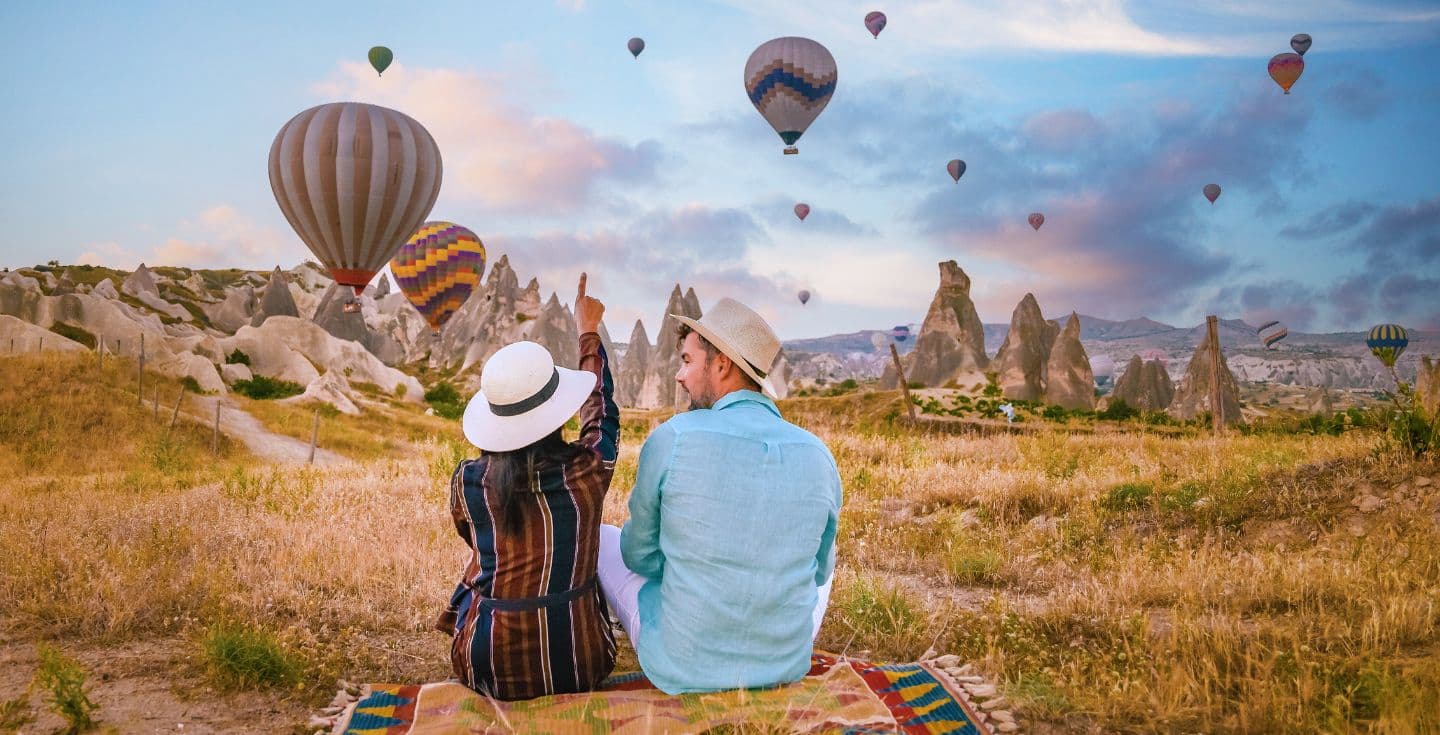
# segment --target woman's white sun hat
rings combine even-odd
[[[538,441],[564,425],[583,405],[596,386],[597,378],[594,373],[556,366],[550,351],[536,342],[522,341],[505,346],[490,357],[483,367],[479,391],[467,404],[462,421],[463,433],[471,443],[482,450],[495,452],[516,450]]]
[[[690,327],[732,360],[744,372],[758,383],[765,395],[776,399],[776,392],[767,374],[780,352],[781,343],[769,325],[758,313],[731,298],[721,298],[699,321],[676,313],[671,315]]]

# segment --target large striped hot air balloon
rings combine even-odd
[[[1283,324],[1278,321],[1270,321],[1256,329],[1257,336],[1262,342],[1267,349],[1275,349],[1277,344],[1288,336],[1288,330]]]
[[[480,282],[486,264],[486,251],[480,239],[468,228],[447,221],[432,221],[424,224],[410,236],[390,262],[391,271],[402,291],[434,330],[438,331],[465,301]]]
[[[441,154],[430,134],[415,120],[395,110],[363,103],[345,102],[320,105],[301,112],[284,125],[274,139],[269,156],[269,177],[277,203],[294,230],[331,274],[337,283],[352,287],[357,296],[426,218],[438,195],[442,176]]]
[[[1405,329],[1397,324],[1382,324],[1373,327],[1369,332],[1366,343],[1372,353],[1388,368],[1393,368],[1396,362],[1408,345],[1408,335]]]
[[[799,37],[782,37],[765,42],[754,50],[747,61],[744,72],[745,90],[751,102],[787,145],[783,153],[794,154],[799,152],[794,145],[829,102],[836,88],[837,68],[833,57],[825,47],[810,39]]]

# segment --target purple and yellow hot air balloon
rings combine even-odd
[[[485,248],[476,234],[465,227],[447,221],[433,221],[422,224],[402,246],[390,263],[391,270],[401,290],[434,330],[438,331],[468,298],[475,287],[480,283],[486,262]]]
[[[1292,86],[1300,77],[1304,70],[1304,60],[1298,53],[1282,53],[1273,56],[1268,65],[1268,70],[1271,77],[1284,91],[1288,95]]]
[[[745,65],[743,81],[748,98],[786,145],[785,154],[798,154],[795,144],[830,101],[836,88],[838,73],[834,58],[824,46],[808,38],[796,37],[782,37],[765,42],[753,51]]]
[[[398,111],[366,103],[345,102],[320,105],[301,112],[286,123],[275,136],[269,155],[269,178],[276,201],[292,228],[339,284],[351,287],[357,297],[400,247],[406,237],[424,222],[438,196],[442,175],[441,154],[433,138],[419,122]]]
[[[1369,331],[1366,343],[1372,353],[1388,368],[1393,368],[1395,364],[1408,345],[1408,334],[1404,328],[1397,324],[1382,324],[1374,327]]]
[[[799,220],[804,221],[812,209],[808,204],[802,202],[796,204],[793,209],[795,214]]]
[[[887,17],[883,12],[877,11],[871,11],[865,16],[864,21],[865,27],[872,33],[872,37],[877,38],[879,33],[884,29],[887,23]]]
[[[953,180],[958,183],[959,179],[964,175],[967,167],[964,161],[960,159],[953,159],[947,163],[946,168],[947,172],[951,175]]]
[[[1203,186],[1203,194],[1208,201],[1213,205],[1221,193],[1221,187],[1213,183]]]
[[[1032,213],[1028,216],[1027,221],[1034,230],[1038,231],[1045,221],[1044,214],[1036,212],[1037,213]]]

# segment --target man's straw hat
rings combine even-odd
[[[583,405],[596,386],[597,378],[594,373],[557,367],[548,349],[536,342],[523,341],[504,346],[485,363],[481,377],[481,390],[467,404],[462,421],[463,432],[469,441],[482,450],[495,452],[519,449],[540,440],[565,424]]]
[[[780,341],[768,324],[758,313],[731,298],[721,298],[699,321],[676,313],[671,315],[690,327],[732,360],[744,372],[758,383],[765,395],[775,399],[776,392],[767,375],[781,349]]]

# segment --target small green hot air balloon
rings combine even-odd
[[[377,76],[382,74],[389,67],[393,60],[393,53],[389,48],[382,46],[375,46],[370,49],[368,53],[368,58],[371,65],[377,72]]]

